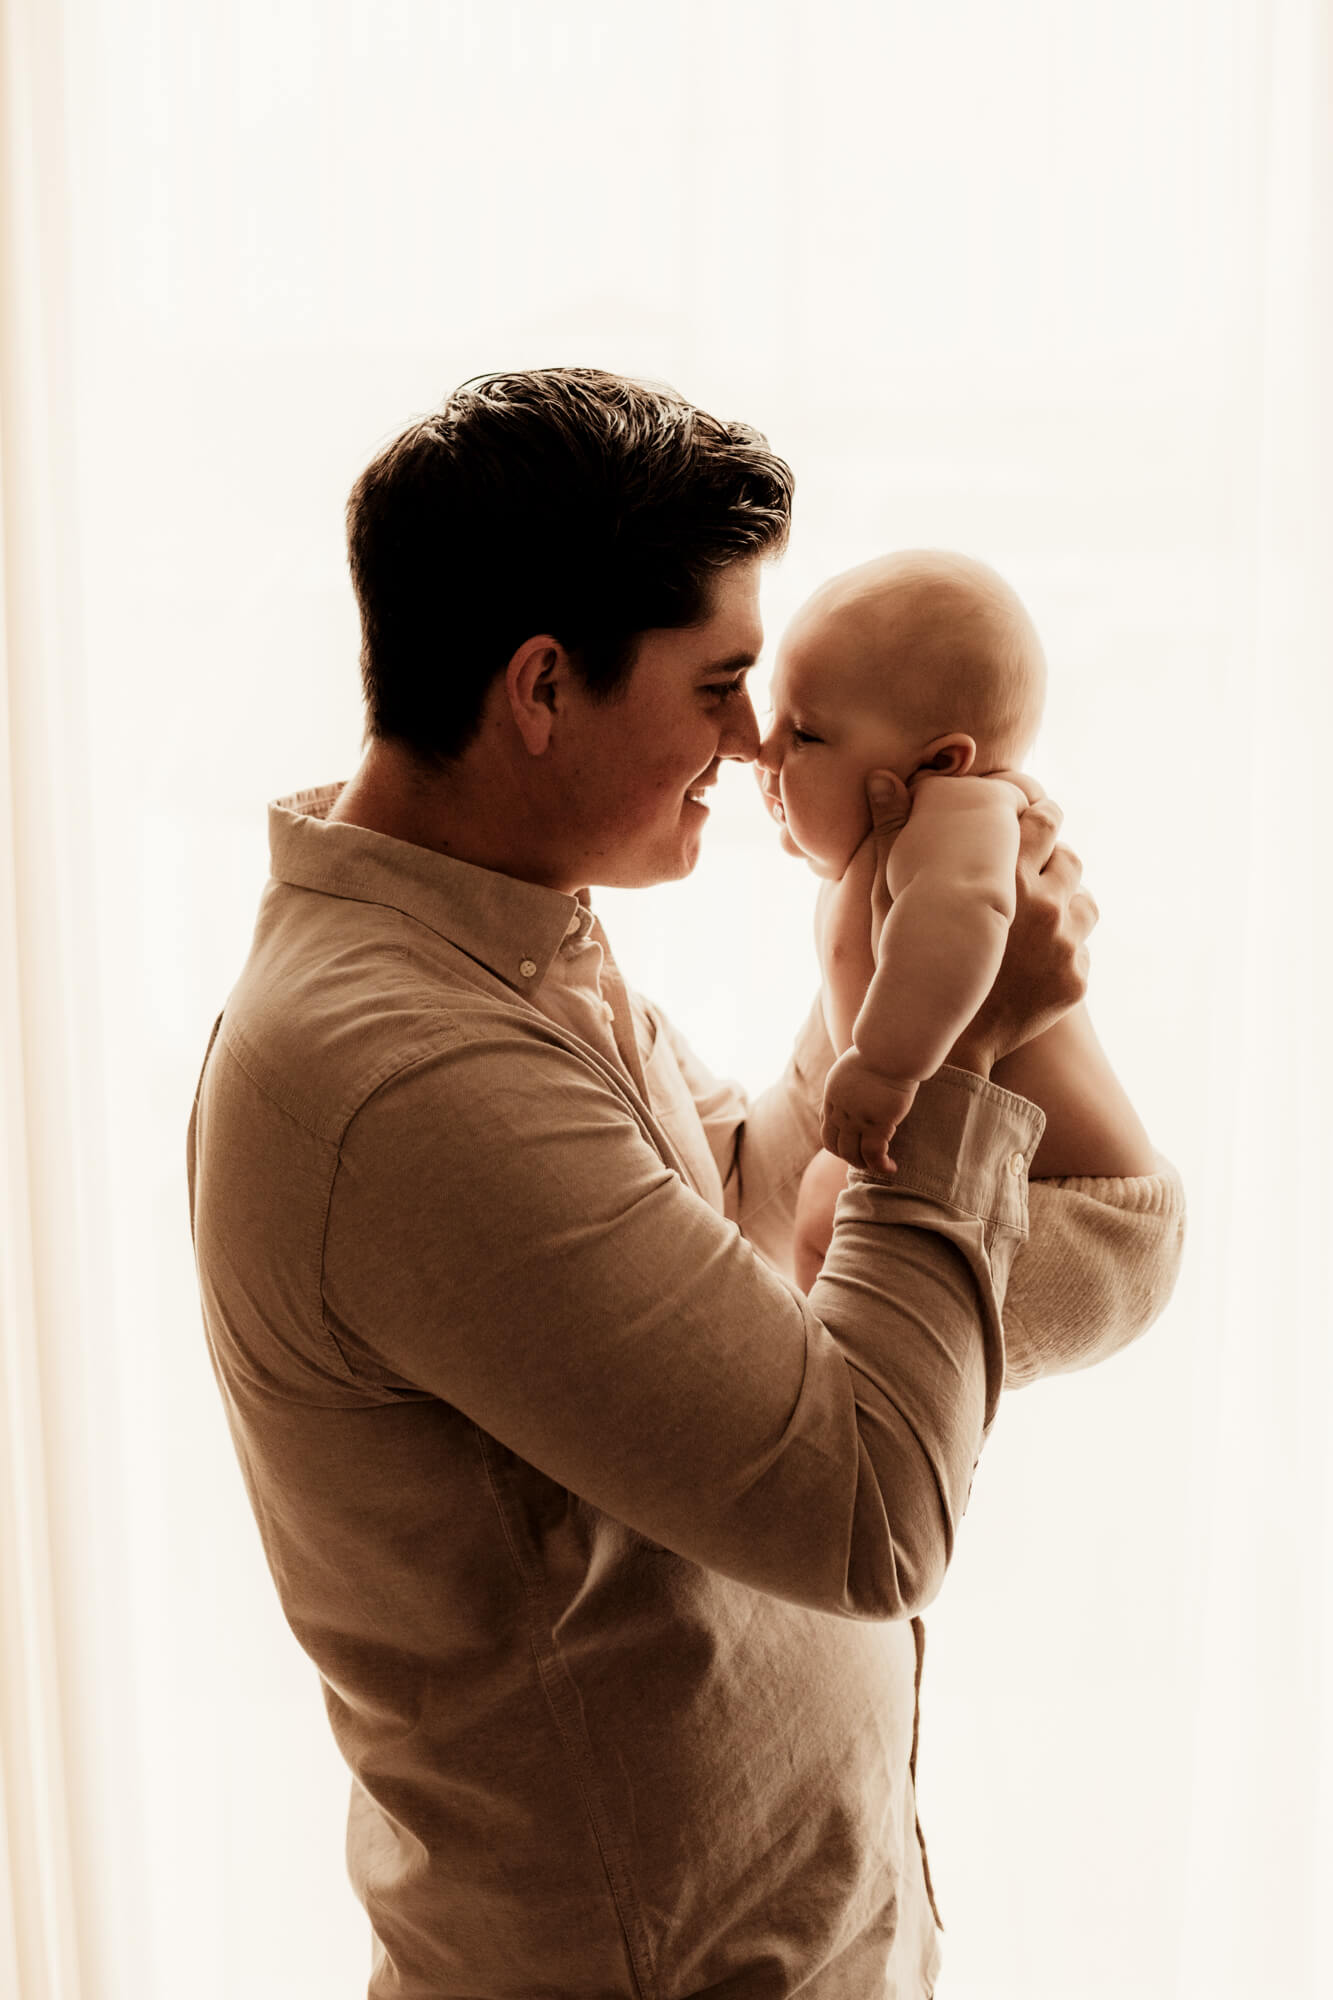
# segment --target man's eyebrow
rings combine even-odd
[[[759,655],[751,652],[744,652],[711,664],[702,670],[707,674],[715,674],[727,672],[748,671],[756,665]]]

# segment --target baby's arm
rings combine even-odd
[[[852,1164],[887,1168],[887,1140],[906,1114],[921,1080],[934,1074],[990,990],[1002,961],[1014,909],[1020,814],[1030,801],[1024,791],[1005,778],[924,776],[914,786],[911,816],[891,851],[887,876],[893,902],[880,936],[873,975],[853,1028],[853,1044],[831,1069],[826,1086],[822,1137],[827,1148]]]

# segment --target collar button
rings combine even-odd
[[[523,978],[530,979],[536,975],[537,969],[536,963],[529,958],[525,958],[520,962],[519,971]]]

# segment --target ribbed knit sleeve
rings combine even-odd
[[[1015,1253],[1003,1310],[1006,1350],[1005,1388],[1018,1387],[1043,1375],[1088,1367],[1125,1347],[1149,1327],[1166,1306],[1178,1277],[1185,1232],[1185,1195],[1179,1171],[1159,1154],[1157,1174],[1143,1177],[1036,1179],[1029,1183],[1029,1239]]]

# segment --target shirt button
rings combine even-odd
[[[537,969],[535,962],[526,957],[520,964],[519,971],[523,977],[529,979],[535,976]]]
[[[1010,1157],[1008,1163],[1008,1169],[1011,1175],[1018,1176],[1024,1171],[1026,1164],[1025,1155],[1020,1152],[1013,1152]]]
[[[570,919],[566,929],[565,936],[570,937],[576,934],[580,926],[580,919],[577,911]]]
[[[601,1001],[602,1009],[605,1020],[609,1023],[613,1022],[615,1018],[613,1005],[605,1001]]]

